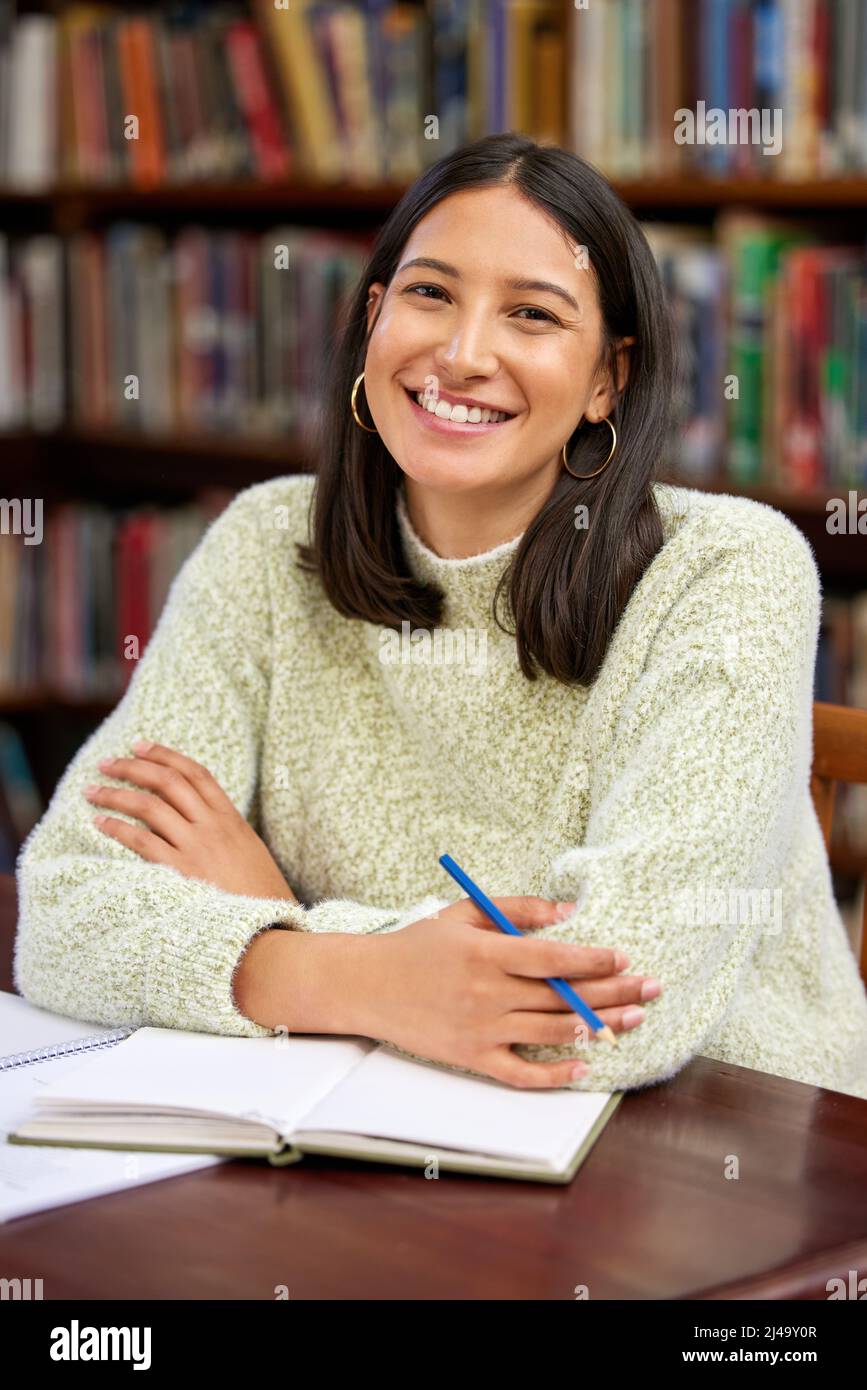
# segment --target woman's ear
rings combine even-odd
[[[381,307],[381,299],[385,291],[385,286],[380,282],[375,282],[369,287],[367,305],[367,329],[368,335],[371,331]]]
[[[637,341],[634,336],[621,338],[618,342],[616,352],[617,374],[617,393],[622,392],[628,378],[631,361],[631,354],[628,349]]]
[[[617,386],[615,391],[610,370],[605,371],[588,404],[588,408],[585,412],[586,418],[597,423],[610,415],[617,397],[622,391],[628,378],[631,359],[629,349],[636,341],[634,335],[617,340],[615,359]]]

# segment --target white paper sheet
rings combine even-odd
[[[382,1045],[348,1079],[341,1083],[304,1118],[303,1131],[336,1131],[404,1140],[468,1152],[510,1156],[562,1166],[581,1144],[610,1099],[610,1092],[581,1092],[566,1090],[526,1090],[413,1062]]]

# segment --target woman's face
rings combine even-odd
[[[585,414],[591,421],[603,420],[614,402],[604,373],[598,373],[602,323],[592,271],[582,268],[582,250],[569,246],[563,232],[511,187],[469,190],[448,196],[420,221],[407,242],[390,285],[372,284],[367,328],[376,321],[368,343],[362,396],[383,441],[402,471],[422,485],[454,491],[526,483],[553,483],[561,465],[560,450]],[[443,403],[456,398],[509,413],[503,423],[472,423],[477,416],[459,411],[455,422],[442,418]],[[427,394],[440,411],[435,417],[408,397],[407,388]],[[419,257],[437,260],[438,266],[410,264]],[[562,292],[529,283],[545,281]]]

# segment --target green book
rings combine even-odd
[[[811,239],[798,229],[790,229],[760,218],[733,214],[723,235],[727,251],[729,282],[729,326],[727,374],[734,374],[738,383],[738,396],[728,402],[728,473],[737,483],[748,484],[759,480],[762,474],[763,413],[767,397],[766,375],[769,369],[769,289],[780,273],[783,256],[789,247],[801,244]]]
[[[362,1038],[284,1034],[254,1040],[143,1026],[111,1046],[97,1047],[55,1081],[40,1087],[33,1115],[7,1136],[10,1143],[264,1158],[276,1165],[295,1164],[307,1154],[322,1154],[421,1168],[431,1177],[444,1170],[562,1184],[572,1180],[624,1093],[520,1089],[404,1056],[387,1045]]]

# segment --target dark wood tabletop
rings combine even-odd
[[[46,1298],[271,1300],[282,1285],[291,1299],[575,1299],[577,1286],[586,1286],[591,1299],[827,1299],[827,1280],[867,1269],[867,1101],[698,1057],[670,1082],[626,1095],[571,1185],[559,1186],[449,1174],[428,1181],[420,1171],[313,1156],[285,1169],[243,1159],[0,1225],[0,1275],[42,1279]],[[0,880],[0,987],[12,989],[11,958],[16,916],[14,885]],[[740,1176],[727,1178],[736,1157]]]

